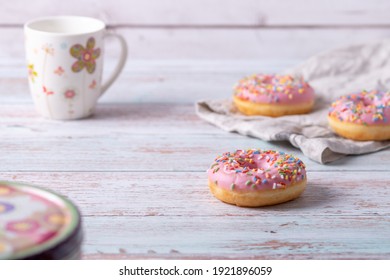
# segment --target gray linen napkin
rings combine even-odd
[[[354,141],[338,137],[327,126],[327,112],[332,101],[343,95],[365,89],[369,90],[373,89],[388,90],[390,86],[390,39],[376,43],[351,46],[319,54],[309,59],[302,64],[284,72],[296,76],[302,76],[309,82],[316,92],[316,104],[313,112],[305,115],[294,115],[275,118],[262,116],[243,116],[237,111],[232,103],[232,99],[199,101],[196,105],[196,111],[199,117],[227,131],[255,137],[267,141],[286,140],[299,149],[309,158],[322,164],[334,161],[348,154],[361,154],[373,152],[390,147],[390,141]],[[227,93],[228,96],[233,94]]]

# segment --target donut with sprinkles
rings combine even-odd
[[[227,152],[222,155],[217,157],[213,163],[207,171],[208,175],[208,185],[213,195],[221,201],[243,207],[257,207],[277,204],[292,200],[300,196],[305,189],[307,182],[305,164],[299,159],[291,155],[281,152],[271,150],[250,149],[246,150],[237,150],[234,152]]]
[[[363,91],[358,93],[354,93],[340,97],[339,99],[332,103],[328,113],[328,121],[331,128],[339,135],[343,137],[355,140],[363,141],[374,140],[372,141],[390,140],[390,92],[374,90],[370,91]]]
[[[302,78],[295,78],[290,75],[274,75],[257,74],[241,79],[234,88],[233,101],[238,110],[245,115],[261,115],[275,117],[286,115],[302,114],[310,112],[314,104],[314,89]]]

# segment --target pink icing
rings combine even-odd
[[[233,153],[228,152],[216,158],[215,161],[207,171],[209,180],[221,188],[238,191],[248,191],[265,190],[285,188],[298,181],[303,181],[306,177],[306,172],[304,163],[296,157],[280,152],[270,150],[264,151],[253,149],[248,150],[238,150]]]
[[[328,116],[336,118],[340,121],[366,125],[388,125],[390,121],[390,92],[383,92],[375,90],[369,92],[363,91],[359,93],[355,93],[344,96],[332,103]]]
[[[255,103],[278,104],[295,104],[308,103],[314,101],[314,91],[308,83],[303,80],[303,78],[297,79],[289,75],[267,75],[257,74],[245,78],[239,81],[239,82],[235,87],[234,92],[235,96],[243,100],[247,100]]]

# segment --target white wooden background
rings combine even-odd
[[[1,65],[0,74],[7,78],[7,82],[12,83],[25,79],[23,39],[21,27],[24,22],[32,18],[50,15],[67,14],[92,16],[104,20],[114,31],[122,34],[126,37],[130,50],[129,62],[121,78],[115,85],[111,93],[104,97],[103,101],[118,102],[128,101],[135,102],[190,102],[208,96],[208,91],[203,89],[212,89],[216,96],[225,96],[238,77],[263,69],[273,72],[294,65],[316,53],[347,44],[368,42],[390,37],[390,2],[386,0],[363,1],[345,0],[314,1],[300,0],[280,0],[276,1],[262,0],[138,0],[72,0],[62,1],[38,0],[33,2],[20,0],[9,1],[0,0],[0,57]],[[29,100],[26,84],[19,82],[12,95],[6,97],[12,101]],[[114,58],[117,45],[109,45],[107,48],[108,66]],[[150,71],[154,73],[153,77],[149,76]]]
[[[390,37],[390,0],[357,1],[347,0],[312,1],[288,0],[120,0],[12,1],[0,0],[0,178],[28,182],[54,189],[75,201],[82,209],[86,234],[83,258],[390,258],[390,202],[390,151],[348,158],[326,166],[312,162],[286,143],[268,143],[221,131],[195,117],[193,104],[197,99],[229,97],[233,84],[242,76],[260,71],[275,72],[294,65],[316,53],[347,44],[369,42]],[[94,118],[75,122],[51,122],[40,119],[35,113],[27,86],[23,46],[22,24],[33,17],[66,14],[92,16],[104,20],[112,31],[125,35],[130,48],[128,64],[120,78],[102,99]],[[307,163],[310,183],[302,198],[287,204],[261,209],[246,209],[226,205],[214,199],[209,193],[204,172],[216,155],[222,152],[247,147],[275,148],[294,153]],[[114,66],[117,46],[108,41],[106,60],[107,72]]]

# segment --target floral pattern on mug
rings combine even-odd
[[[76,92],[74,90],[70,89],[68,91],[67,89],[64,93],[65,98],[69,99],[73,99],[76,95]]]
[[[96,88],[96,84],[97,84],[95,79],[94,79],[89,86],[90,89],[95,89]]]
[[[54,93],[54,92],[49,90],[44,86],[41,88],[43,89],[43,93],[47,95],[53,95]]]
[[[95,71],[96,65],[96,60],[100,55],[100,48],[94,49],[95,45],[95,39],[92,37],[88,39],[85,49],[81,44],[76,44],[71,47],[70,49],[70,53],[73,57],[77,59],[77,60],[72,66],[72,71],[76,73],[82,71],[85,67],[87,71],[87,72],[91,74]]]
[[[60,47],[61,49],[66,50],[68,45],[67,44],[66,42],[62,42],[60,45]]]
[[[60,66],[58,66],[58,68],[54,70],[54,73],[59,76],[62,76],[64,74],[65,70]]]
[[[53,56],[54,54],[54,49],[51,44],[44,44],[42,47],[42,49],[46,55],[47,54]]]
[[[28,75],[32,82],[33,84],[35,81],[35,79],[38,75],[34,68],[34,64],[28,64]]]
[[[68,115],[71,116],[74,114],[74,110],[73,103],[75,97],[77,96],[76,91],[77,90],[72,89],[68,89],[63,93],[65,98],[68,102]]]

